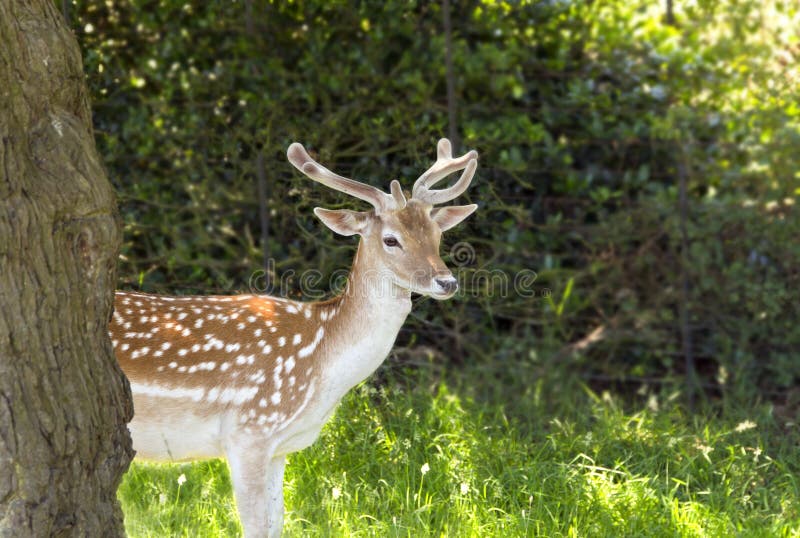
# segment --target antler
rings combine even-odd
[[[458,158],[452,158],[452,145],[448,139],[442,137],[437,144],[437,161],[424,173],[418,178],[413,187],[412,198],[435,205],[452,200],[464,192],[468,187],[474,175],[477,165],[478,153],[473,150]],[[435,190],[429,190],[432,186],[450,174],[462,169],[465,169],[457,183],[447,189]]]
[[[405,206],[405,198],[402,194],[399,184],[396,180],[392,182],[392,195],[388,194],[377,188],[336,174],[313,160],[302,145],[298,143],[292,143],[287,150],[288,160],[299,170],[312,179],[328,187],[358,198],[371,204],[378,213]]]

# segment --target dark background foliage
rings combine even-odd
[[[798,8],[788,1],[704,0],[675,13],[675,24],[667,24],[663,6],[645,0],[508,2],[452,1],[452,49],[460,150],[476,148],[481,155],[478,177],[462,201],[479,203],[478,214],[445,236],[443,253],[462,281],[463,294],[444,304],[421,298],[399,338],[395,364],[480,362],[500,381],[522,365],[578,372],[590,383],[634,393],[642,387],[701,389],[704,396],[762,398],[792,405],[800,373],[798,198],[800,191],[796,151],[800,144]],[[169,293],[231,293],[263,288],[265,259],[274,292],[312,299],[308,286],[330,293],[330,280],[349,266],[356,242],[334,236],[313,219],[312,207],[355,207],[359,204],[303,178],[285,161],[285,150],[292,141],[304,142],[330,169],[384,188],[398,176],[406,187],[434,160],[436,139],[448,133],[443,12],[439,2],[196,2],[107,0],[64,6],[81,43],[94,104],[97,141],[118,194],[125,227],[119,287]],[[262,208],[268,217],[268,241],[263,244]],[[258,193],[259,168],[266,180],[265,197]],[[302,280],[308,269],[319,270],[318,281]]]

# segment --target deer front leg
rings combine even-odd
[[[270,454],[265,454],[263,450],[234,449],[228,450],[228,458],[235,498],[245,538],[279,538],[282,532],[284,511],[283,498],[283,479],[285,464],[285,456],[274,457]]]

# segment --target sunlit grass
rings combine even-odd
[[[800,451],[797,432],[785,431],[771,419],[768,407],[734,409],[722,417],[689,413],[670,400],[654,398],[640,409],[624,409],[616,398],[592,392],[555,374],[495,378],[494,373],[471,367],[446,380],[430,372],[405,375],[394,374],[380,390],[366,383],[349,395],[315,446],[291,457],[286,477],[286,536],[477,536],[800,536]],[[120,489],[129,536],[235,536],[240,533],[227,468],[221,460],[180,465],[133,465]]]

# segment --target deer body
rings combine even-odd
[[[117,292],[114,315],[109,328],[117,359],[131,383],[135,414],[130,426],[135,451],[141,457],[164,462],[223,456],[228,460],[239,514],[246,537],[275,537],[281,534],[283,515],[282,481],[286,455],[311,445],[345,393],[375,371],[388,354],[411,307],[412,291],[443,299],[455,293],[456,283],[438,255],[440,232],[456,224],[471,213],[476,206],[434,208],[431,199],[465,188],[474,172],[474,151],[457,160],[449,156],[449,142],[439,142],[439,160],[415,185],[417,196],[408,201],[393,181],[391,195],[334,174],[314,162],[299,145],[290,146],[289,157],[294,165],[313,179],[373,203],[375,212],[315,210],[320,219],[337,233],[362,235],[345,291],[330,301],[307,303],[259,295],[169,297],[129,292]],[[427,191],[428,186],[448,173],[468,167],[457,185],[444,191]]]

